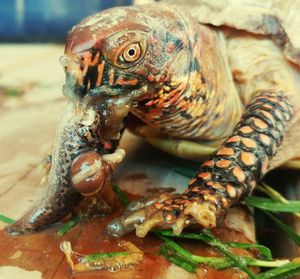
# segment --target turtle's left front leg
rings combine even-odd
[[[202,164],[198,173],[189,183],[188,189],[182,194],[173,196],[165,194],[145,201],[139,201],[129,207],[126,214],[122,217],[112,222],[108,227],[108,232],[113,235],[118,236],[136,228],[136,234],[141,237],[145,236],[151,228],[172,228],[177,235],[189,224],[195,221],[205,228],[215,227],[218,219],[230,207],[249,194],[267,171],[270,163],[283,139],[292,121],[294,114],[293,106],[284,92],[280,91],[261,92],[256,95],[246,108],[242,118],[236,126],[231,136]]]

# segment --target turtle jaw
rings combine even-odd
[[[100,49],[94,50],[90,49],[79,53],[66,52],[60,59],[60,62],[65,69],[66,79],[65,83],[63,87],[63,92],[67,99],[75,103],[84,108],[94,107],[100,115],[101,121],[100,125],[99,136],[103,141],[110,142],[114,142],[114,147],[119,138],[119,133],[123,130],[125,119],[135,104],[139,102],[151,89],[151,84],[141,76],[131,73],[126,69],[120,69],[108,62],[104,57]]]
[[[126,96],[133,99],[138,98],[142,95],[146,94],[148,86],[144,79],[123,69],[117,68],[105,60],[100,50],[95,51],[89,50],[78,54],[70,53],[65,53],[60,59],[60,64],[64,67],[66,76],[66,81],[63,87],[63,92],[67,99],[86,103],[97,104],[108,98],[117,99]]]

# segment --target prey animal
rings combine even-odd
[[[300,145],[295,144],[300,136],[300,85],[300,52],[293,44],[284,27],[275,16],[257,12],[253,17],[236,17],[236,21],[216,17],[221,10],[211,9],[207,21],[198,17],[209,5],[200,4],[186,12],[181,6],[161,3],[129,7],[113,8],[84,19],[69,32],[62,63],[66,74],[66,82],[63,89],[69,103],[60,121],[52,157],[52,164],[48,179],[48,193],[35,208],[15,224],[8,228],[9,233],[18,234],[39,230],[67,215],[74,206],[84,197],[99,192],[125,153],[117,147],[125,127],[146,138],[155,138],[156,142],[173,141],[167,150],[172,153],[182,141],[214,144],[215,150],[199,167],[197,175],[191,179],[185,191],[179,194],[161,194],[135,203],[129,206],[125,214],[108,225],[108,233],[118,236],[135,229],[137,236],[144,237],[152,228],[170,228],[178,235],[189,224],[197,223],[206,228],[215,227],[226,211],[252,192],[256,185],[268,171],[300,155]],[[192,152],[186,154],[178,152],[183,157],[195,158]]]

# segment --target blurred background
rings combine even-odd
[[[131,0],[82,0],[78,1],[70,0],[0,0],[0,42],[64,42],[68,30],[82,19],[87,16],[94,14],[102,10],[115,6],[123,6],[131,4]]]
[[[59,98],[63,99],[61,88],[64,82],[64,73],[59,62],[59,57],[63,55],[65,43],[68,31],[85,17],[95,14],[105,9],[117,6],[127,6],[131,4],[132,0],[18,0],[0,0],[0,108],[19,108],[19,106],[29,106],[34,103],[44,102]]]

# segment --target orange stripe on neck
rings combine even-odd
[[[126,80],[121,76],[117,79],[116,84],[121,85],[131,85],[133,86],[137,84],[138,82],[139,81],[135,78],[130,80]]]
[[[113,68],[110,69],[109,80],[109,85],[112,86],[114,81],[114,76],[115,72]]]
[[[105,63],[104,59],[98,66],[98,75],[96,83],[96,87],[100,86],[102,81],[103,73]]]

